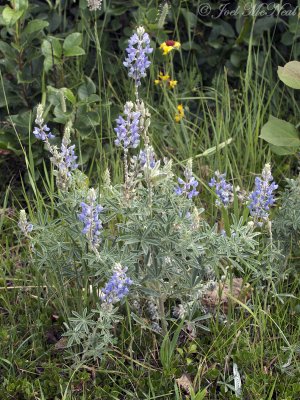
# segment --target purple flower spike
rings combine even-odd
[[[78,163],[77,165],[76,161],[78,157],[75,155],[74,148],[75,150],[75,145],[67,146],[63,143],[61,145],[61,156],[62,160],[58,165],[59,169],[62,170],[67,170],[68,172],[68,176],[70,176],[70,171],[74,170],[78,168]]]
[[[37,139],[44,141],[46,141],[55,137],[50,131],[50,129],[45,123],[44,125],[43,112],[43,107],[40,103],[37,108],[37,116],[35,120],[35,122],[37,125],[34,129],[33,133]]]
[[[82,230],[82,233],[87,236],[88,239],[92,246],[92,247],[96,248],[100,244],[101,240],[100,236],[102,231],[102,222],[100,219],[99,214],[103,211],[103,207],[96,203],[96,194],[94,189],[90,189],[88,195],[87,203],[83,202],[81,204],[82,211],[78,216],[79,220],[83,222],[84,226]]]
[[[121,264],[116,264],[114,269],[114,273],[102,291],[101,296],[100,295],[102,301],[111,304],[115,303],[119,301],[129,293],[129,287],[133,282],[126,274],[128,268],[122,268]]]
[[[217,197],[216,201],[216,205],[219,206],[224,205],[222,206],[227,207],[233,200],[233,186],[230,184],[226,182],[225,177],[226,179],[226,174],[222,174],[218,171],[215,172],[215,177],[213,177],[209,183],[210,188],[211,187],[216,189],[215,190]]]
[[[250,213],[254,220],[259,221],[257,225],[262,225],[262,223],[268,220],[270,207],[275,203],[275,199],[273,193],[278,187],[278,186],[273,180],[271,172],[270,164],[266,164],[262,172],[262,178],[258,177],[255,178],[255,186],[254,190],[250,193],[249,197],[250,203],[247,207],[250,209]]]
[[[190,166],[186,167],[186,168],[184,172],[185,180],[178,178],[178,182],[179,184],[175,189],[175,193],[180,196],[180,195],[184,194],[190,199],[199,194],[199,191],[195,190],[198,186],[198,182],[195,178],[192,173],[191,167]]]
[[[155,158],[155,154],[152,147],[151,146],[143,150],[140,151],[138,159],[139,159],[141,167],[143,168],[147,163],[148,162],[151,169],[155,168],[156,164]],[[148,161],[147,158],[147,150],[148,152]]]
[[[124,149],[131,148],[135,148],[139,145],[140,139],[139,129],[140,121],[140,116],[141,116],[140,112],[133,111],[135,105],[131,102],[126,102],[124,109],[124,113],[126,117],[125,119],[121,116],[118,117],[116,121],[118,126],[114,129],[117,134],[117,138],[114,143],[118,146],[120,146]]]
[[[148,58],[148,54],[152,53],[153,49],[150,46],[150,40],[149,36],[145,31],[144,27],[139,27],[129,40],[129,44],[126,50],[127,54],[127,57],[123,63],[128,69],[128,76],[134,79],[136,87],[141,85],[141,78],[144,78],[146,75],[146,70],[150,65],[151,63]]]

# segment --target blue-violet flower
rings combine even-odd
[[[42,104],[39,104],[37,108],[37,116],[35,120],[35,122],[38,126],[35,127],[33,133],[37,139],[39,139],[43,141],[46,141],[55,137],[50,131],[50,129],[45,123],[44,125],[43,112],[43,108]]]
[[[156,164],[155,158],[155,154],[152,147],[150,146],[149,146],[143,150],[140,151],[139,155],[138,159],[139,157],[140,164],[142,168],[147,164],[151,169],[155,168]]]
[[[145,31],[144,27],[138,27],[136,32],[130,37],[129,41],[127,50],[126,48],[127,57],[123,63],[128,69],[128,76],[134,79],[136,87],[141,85],[141,78],[146,77],[146,70],[150,65],[151,63],[148,58],[148,54],[152,53],[153,49],[150,45],[150,40],[149,36]]]
[[[222,174],[218,171],[215,172],[215,177],[213,177],[209,183],[210,188],[211,187],[215,187],[215,191],[217,196],[216,203],[217,207],[222,205],[226,208],[233,200],[233,186],[230,184],[226,182],[225,177],[226,179],[226,173]]]
[[[126,119],[121,116],[120,115],[116,121],[118,126],[114,129],[117,134],[117,138],[114,143],[118,146],[122,146],[125,149],[130,148],[135,148],[139,145],[140,139],[139,129],[140,119],[140,112],[133,111],[135,105],[131,102],[126,102],[124,108],[124,112]]]
[[[268,220],[270,207],[275,203],[275,200],[273,192],[278,188],[278,185],[274,182],[272,177],[270,164],[266,164],[262,172],[262,178],[258,177],[255,178],[255,186],[254,190],[250,193],[249,197],[250,203],[248,206],[251,215],[255,221],[260,221],[258,220],[266,221]],[[258,225],[262,225],[262,222],[258,222]]]
[[[193,175],[191,165],[188,165],[185,169],[184,173],[185,179],[185,180],[178,178],[178,182],[179,184],[175,189],[175,194],[180,195],[184,194],[190,199],[195,196],[199,194],[199,193],[196,189],[198,185],[198,182]]]
[[[83,222],[84,226],[81,232],[86,236],[93,248],[96,248],[100,244],[101,240],[100,236],[102,229],[102,222],[100,219],[99,214],[103,211],[103,207],[95,202],[97,198],[96,193],[94,189],[90,189],[88,193],[87,199],[87,203],[81,201],[81,205],[82,211],[78,216],[79,220]]]
[[[118,263],[115,265],[112,276],[102,291],[100,297],[102,301],[109,304],[113,304],[119,301],[129,293],[129,287],[133,282],[126,274],[128,268],[122,268],[122,265]]]

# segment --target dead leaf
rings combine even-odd
[[[66,348],[67,347],[67,343],[68,341],[67,337],[62,337],[55,343],[54,348],[57,350],[62,350]]]
[[[192,382],[188,374],[183,374],[180,378],[176,379],[176,382],[179,387],[180,388],[184,390],[187,394],[190,394],[190,390],[193,386]]]
[[[7,155],[12,153],[12,151],[5,149],[0,149],[0,156],[3,155]]]
[[[230,301],[230,297],[233,297],[244,303],[249,299],[251,291],[250,285],[243,285],[243,278],[233,278],[231,283],[229,282],[220,282],[216,285],[214,289],[208,291],[203,295],[202,302],[206,307],[212,310],[220,306],[226,314],[228,310],[229,303]]]

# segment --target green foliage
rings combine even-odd
[[[298,132],[296,128],[290,123],[274,117],[271,115],[268,122],[262,128],[260,137],[272,145],[271,149],[277,154],[282,155],[290,154],[294,154],[300,146],[300,140]]]
[[[300,224],[300,215],[299,211],[300,199],[299,195],[300,193],[299,177],[295,180],[291,180],[288,182],[288,186],[282,196],[282,204],[273,223],[273,228],[276,239],[280,242],[286,252],[292,251],[291,252],[299,255],[299,246]]]
[[[300,89],[300,62],[296,61],[292,61],[288,63],[283,67],[278,67],[278,75],[280,80],[286,85],[294,89]]]
[[[299,133],[296,127],[295,127],[290,123],[274,117],[271,115],[268,122],[263,126],[260,137],[269,143],[272,150],[275,154],[282,155],[294,154],[299,149],[300,145]],[[283,67],[278,67],[278,73],[279,79],[288,86],[294,89],[300,89],[300,63],[296,61],[291,61]]]

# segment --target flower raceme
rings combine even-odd
[[[46,141],[49,139],[53,139],[55,136],[50,132],[50,128],[45,123],[44,125],[43,112],[43,108],[42,104],[39,104],[37,108],[37,116],[35,120],[35,122],[38,126],[35,127],[33,133],[37,139],[44,141]]]
[[[181,45],[180,42],[172,40],[167,40],[160,45],[160,49],[163,51],[163,55],[167,55],[168,54],[173,50],[175,49],[179,49]]]
[[[139,145],[140,139],[139,129],[140,121],[140,116],[141,116],[140,112],[134,110],[134,104],[131,102],[126,102],[124,109],[124,113],[126,117],[125,119],[120,115],[116,120],[118,126],[114,129],[117,134],[117,138],[115,141],[115,145],[123,147],[123,149],[131,148],[135,148]]]
[[[141,78],[144,78],[146,75],[146,69],[150,67],[151,62],[148,58],[148,54],[152,54],[153,50],[150,45],[150,36],[146,33],[144,28],[140,26],[133,35],[129,38],[129,44],[126,50],[127,54],[127,57],[123,63],[126,68],[128,68],[128,76],[134,79],[136,87],[141,85]]]
[[[248,206],[251,215],[257,223],[259,225],[268,220],[270,207],[275,203],[275,198],[273,193],[279,186],[274,182],[272,177],[270,164],[266,164],[262,172],[262,178],[258,177],[255,178],[255,186],[254,190],[250,193],[249,197],[250,203]]]
[[[97,197],[94,189],[90,189],[88,193],[87,199],[87,203],[81,201],[81,207],[82,211],[78,216],[79,220],[83,222],[84,226],[82,232],[87,238],[93,248],[96,248],[100,244],[101,240],[100,236],[102,231],[102,222],[100,219],[99,214],[103,211],[103,207],[95,202]]]
[[[118,263],[115,265],[112,276],[102,291],[100,297],[103,302],[110,304],[116,303],[126,296],[129,292],[129,287],[133,282],[126,274],[128,268],[122,268],[122,265]]]
[[[139,159],[141,167],[149,166],[151,169],[155,168],[156,165],[155,154],[152,147],[150,145],[149,147],[145,149],[140,151],[138,159]]]
[[[59,168],[62,169],[66,169],[67,171],[68,176],[70,175],[70,171],[77,169],[78,165],[76,162],[77,158],[79,158],[75,155],[74,148],[75,150],[75,145],[68,146],[63,143],[61,145],[61,152],[62,160],[59,164]]]
[[[233,200],[233,186],[230,184],[226,182],[225,177],[226,179],[226,173],[222,174],[218,171],[215,172],[215,177],[213,177],[209,183],[210,188],[215,188],[215,190],[217,197],[216,201],[216,205],[219,206],[224,205],[222,206],[227,207]]]
[[[195,196],[199,194],[199,193],[196,189],[198,185],[198,181],[195,178],[192,173],[192,170],[190,166],[187,166],[184,172],[185,180],[178,178],[178,182],[179,184],[175,189],[175,191],[176,195],[180,195],[184,194],[190,199]]]

